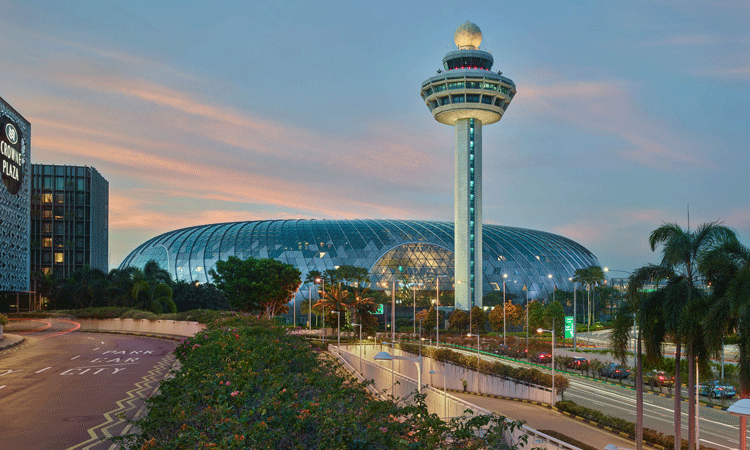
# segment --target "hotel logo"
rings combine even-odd
[[[25,162],[25,157],[22,151],[22,139],[15,124],[7,117],[0,117],[0,123],[2,131],[0,134],[0,162],[2,169],[2,179],[3,183],[9,192],[14,195],[18,193],[21,187],[23,179],[23,166]]]

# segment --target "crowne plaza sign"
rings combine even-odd
[[[7,117],[0,117],[0,160],[2,177],[3,183],[9,192],[14,195],[18,193],[22,185],[23,167],[25,160],[25,156],[22,150],[22,137],[16,124]]]

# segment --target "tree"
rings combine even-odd
[[[197,309],[224,310],[230,309],[229,303],[223,292],[218,289],[215,285],[208,283],[187,282],[181,280],[173,284],[173,300],[176,306],[178,312],[182,312]]]
[[[502,291],[494,291],[485,295],[482,302],[483,306],[494,306],[498,305],[502,307],[503,301],[503,295]],[[516,299],[518,296],[509,292],[506,292],[505,296],[506,302]]]
[[[38,294],[42,297],[47,299],[52,310],[53,309],[57,309],[57,304],[62,287],[64,286],[65,280],[60,279],[54,272],[43,273],[39,272],[33,275],[36,281],[36,289]]]
[[[546,327],[551,329],[554,317],[554,331],[557,336],[564,336],[565,316],[564,310],[562,305],[559,301],[554,301],[545,307],[543,315]]]
[[[738,346],[739,352],[738,376],[740,387],[740,398],[750,398],[750,249],[735,239],[730,239],[706,254],[698,267],[706,276],[706,280],[712,285],[712,304],[705,319],[706,330],[713,330],[705,335],[709,349],[717,354],[723,346],[724,335],[731,332],[736,332],[739,338]]]
[[[449,330],[455,330],[464,331],[468,329],[469,325],[469,315],[467,312],[460,310],[454,310],[449,319]]]
[[[653,252],[657,246],[662,245],[662,260],[660,265],[666,270],[671,270],[674,274],[664,289],[663,295],[666,302],[661,306],[674,315],[670,318],[677,321],[675,338],[676,352],[675,398],[679,399],[680,391],[679,383],[680,341],[687,343],[688,372],[689,438],[689,449],[693,450],[697,445],[694,438],[696,429],[695,414],[696,358],[703,349],[703,341],[702,314],[705,310],[706,303],[701,291],[696,287],[700,277],[699,264],[703,257],[723,243],[736,238],[733,231],[715,221],[700,225],[695,231],[684,230],[675,223],[665,223],[650,234],[649,243]],[[675,450],[679,450],[681,436],[679,403],[675,401]],[[649,296],[650,300],[658,296]]]
[[[301,273],[295,266],[272,259],[260,259],[250,258],[242,260],[236,257],[230,257],[225,261],[217,261],[216,268],[211,270],[210,274],[217,288],[223,291],[232,306],[238,310],[262,314],[270,318],[288,310],[287,304],[301,282]]]
[[[528,322],[529,332],[532,333],[537,329],[545,325],[544,312],[544,307],[538,300],[532,300],[528,302],[526,309],[529,311],[525,310],[524,317],[528,316]]]
[[[63,308],[83,308],[99,306],[106,306],[105,301],[106,275],[100,269],[92,269],[87,265],[76,271],[66,280],[64,285],[61,289],[59,302]]]
[[[474,306],[471,310],[471,333],[475,333],[478,334],[485,331],[485,326],[487,322],[487,315],[483,309],[478,306]]]
[[[132,288],[132,295],[136,308],[148,310],[156,314],[161,314],[165,312],[176,313],[177,309],[172,297],[173,293],[172,289],[168,284],[161,280],[147,278],[145,276],[136,278]]]
[[[505,323],[506,331],[509,326],[515,325],[519,325],[521,320],[525,322],[525,314],[522,307],[514,304],[510,301],[508,301],[505,306]],[[488,319],[493,330],[496,331],[502,331],[504,323],[503,318],[504,310],[502,305],[497,305],[492,309],[488,315]]]
[[[592,289],[599,283],[605,279],[604,272],[600,266],[589,266],[589,267],[576,270],[573,279],[574,282],[579,282],[587,285],[588,289],[587,291],[589,296],[592,296]],[[587,322],[590,326],[595,316],[592,312],[592,303],[595,303],[595,299],[593,301],[590,297],[588,301],[589,307],[587,316]],[[595,290],[593,294],[595,298]]]
[[[421,311],[417,314],[417,320],[423,319],[422,326],[423,330],[433,330],[436,325],[436,310],[434,304],[429,310],[425,310]],[[445,311],[441,310],[439,311],[440,318],[440,324],[444,323],[445,317]]]

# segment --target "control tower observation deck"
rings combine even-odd
[[[516,93],[516,87],[513,81],[491,70],[494,60],[490,53],[479,49],[483,35],[477,25],[467,22],[458,27],[453,38],[458,49],[450,52],[443,58],[443,70],[438,70],[438,74],[422,82],[421,96],[437,121],[455,127],[455,184],[454,188],[455,254],[455,308],[467,311],[473,306],[482,306],[482,235],[482,127],[499,121]]]

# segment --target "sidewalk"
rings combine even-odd
[[[3,337],[0,341],[0,352],[6,349],[13,347],[22,343],[25,341],[25,337],[14,334],[3,333]]]

